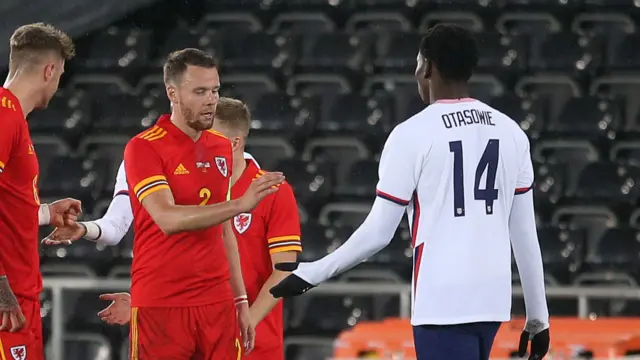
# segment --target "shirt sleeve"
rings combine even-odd
[[[170,189],[168,182],[164,173],[163,164],[159,154],[155,151],[147,140],[139,138],[133,138],[127,145],[125,149],[124,159],[126,176],[126,181],[129,185],[138,201],[142,202],[144,198],[153,193],[163,189]]]
[[[525,148],[521,160],[520,171],[518,176],[516,185],[515,194],[518,195],[524,194],[528,192],[533,189],[534,183],[534,174],[532,162],[530,152],[530,148],[529,141],[523,133],[523,140],[525,144]]]
[[[130,201],[128,197],[124,196],[115,196],[111,202],[104,216],[101,218],[94,221],[98,226],[100,231],[98,237],[95,241],[105,245],[117,245],[124,237],[127,233],[133,221],[133,215]]]
[[[3,123],[0,132],[0,174],[2,174],[10,159],[12,151],[15,148],[20,137],[20,128],[14,119],[4,111],[0,110],[0,119]]]
[[[114,198],[121,195],[126,195],[128,197],[129,193],[124,160],[120,165],[117,173],[113,196]]]
[[[402,206],[407,206],[412,197],[417,185],[422,169],[422,156],[415,148],[412,137],[400,125],[392,131],[384,146],[381,156],[379,167],[379,181],[377,185],[376,192],[377,196]]]
[[[404,208],[378,197],[374,202],[370,212],[364,221],[345,243],[331,253],[316,261],[308,263],[300,263],[298,267],[293,273],[314,286],[326,280],[348,270],[375,254],[389,244],[404,214]]]
[[[292,187],[287,183],[283,183],[280,187],[279,191],[273,195],[274,197],[270,213],[268,219],[266,236],[269,250],[271,254],[288,251],[302,252],[300,222],[298,208]]]

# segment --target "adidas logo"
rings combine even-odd
[[[174,175],[183,175],[191,173],[186,169],[184,165],[180,163],[176,169],[174,171]]]

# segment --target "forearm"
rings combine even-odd
[[[50,217],[49,206],[48,204],[41,204],[39,208],[38,215],[38,221],[40,226],[49,225],[50,221]]]
[[[517,265],[522,285],[528,321],[538,320],[548,326],[549,318],[545,292],[544,275],[541,252],[538,241],[535,220],[532,190],[524,194],[516,195],[513,204],[509,221],[510,234],[514,255]]]
[[[309,263],[302,263],[294,273],[312,285],[316,285],[355,266],[384,248],[391,240],[403,216],[405,207],[377,197],[369,214],[361,225],[344,244],[330,254],[319,260]]]
[[[106,245],[117,245],[127,233],[133,220],[133,216],[130,201],[127,196],[122,195],[114,197],[105,214],[102,218],[96,220],[81,223],[86,227],[87,231],[84,237],[85,239]]]
[[[251,304],[250,309],[252,315],[252,319],[256,322],[256,325],[265,318],[277,304],[281,300],[275,298],[270,294],[269,290],[280,282],[289,275],[289,273],[276,270],[274,270],[261,289],[255,301]]]
[[[237,241],[229,222],[225,222],[223,225],[223,238],[225,250],[229,265],[230,275],[230,281],[234,297],[237,299],[243,297],[246,299],[246,290],[243,278],[241,267],[239,251]]]
[[[221,224],[242,212],[239,202],[235,200],[203,206],[185,206],[175,205],[167,206],[165,210],[158,214],[158,218],[154,217],[154,221],[158,224],[165,233],[170,234],[187,231],[201,230],[209,227]]]

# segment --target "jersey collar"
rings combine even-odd
[[[191,143],[195,143],[192,138],[191,138],[185,133],[180,129],[175,126],[171,121],[171,114],[165,114],[161,115],[156,123],[156,125],[162,128],[168,132],[172,136],[181,142],[188,141]]]
[[[22,116],[22,117],[26,119],[24,112],[22,108],[19,100],[9,89],[2,87],[0,87],[3,91],[2,92],[6,95],[7,99],[11,101],[15,106],[17,112],[18,111]]]

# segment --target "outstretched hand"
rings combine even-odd
[[[294,274],[292,273],[279,283],[270,289],[270,293],[276,298],[283,298],[297,296],[303,294],[314,287],[316,287]],[[299,262],[283,262],[275,264],[275,269],[280,271],[291,272],[298,268]]]
[[[42,241],[43,244],[48,245],[70,245],[74,242],[80,239],[86,235],[86,228],[78,223],[74,223],[71,225],[62,227],[58,227],[45,238]]]
[[[101,320],[111,325],[117,324],[118,325],[125,325],[130,321],[131,315],[131,298],[129,293],[111,293],[109,294],[103,294],[98,297],[102,300],[111,301],[111,304],[97,314]]]

